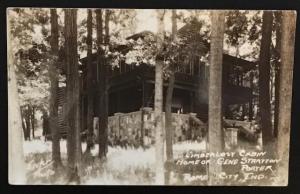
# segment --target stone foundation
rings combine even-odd
[[[136,144],[148,144],[154,143],[155,138],[154,129],[154,111],[150,107],[145,107],[139,111],[127,113],[116,113],[108,118],[108,127],[109,141],[114,142],[126,142],[131,145]],[[188,140],[200,140],[206,135],[207,129],[207,124],[196,118],[196,113],[184,114],[172,113],[172,124],[174,132],[173,143]],[[230,127],[224,128],[225,144],[225,149],[234,149],[238,144],[238,134],[239,130],[237,126],[243,126],[244,128],[248,128],[250,122],[237,121],[231,120],[226,120],[226,122]],[[98,133],[97,117],[94,122],[95,134],[97,139]],[[163,113],[163,128],[165,124],[165,113]]]
[[[154,141],[155,134],[154,133],[154,111],[150,108],[146,107],[139,111],[128,113],[115,113],[114,116],[109,117],[108,122],[108,133],[113,134],[117,136],[127,136],[128,138],[131,136],[136,136],[140,137],[147,136]],[[181,141],[185,140],[204,136],[203,131],[207,130],[207,125],[202,122],[196,124],[191,121],[190,117],[195,117],[196,113],[186,114],[182,114],[172,113],[172,125],[174,129],[174,142]],[[165,113],[163,113],[163,127],[165,124]]]

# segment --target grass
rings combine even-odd
[[[80,179],[81,180],[80,184],[87,185],[150,185],[154,184],[155,173],[155,148],[151,147],[147,149],[137,148],[139,149],[129,148],[125,149],[120,147],[108,147],[108,151],[106,159],[101,161],[97,158],[98,146],[96,145],[91,151],[91,155],[87,156],[83,154],[83,159],[90,158],[87,160],[83,160],[82,169]],[[38,140],[29,141],[24,143],[24,150],[27,167],[27,184],[68,184],[66,175],[67,173],[67,158],[66,141],[62,140],[60,143],[61,147],[61,152],[63,167],[59,170],[60,174],[55,174],[52,167],[51,156],[51,141],[46,142]],[[189,165],[183,166],[175,165],[178,158],[182,158],[183,153],[190,150],[197,152],[203,152],[206,148],[206,144],[204,141],[200,143],[192,142],[177,143],[173,146],[174,154],[174,163],[169,167],[172,171],[171,176],[171,184],[178,185],[207,185],[207,181],[196,179],[187,181],[185,177],[190,176],[199,176],[207,174],[208,166],[206,165]],[[233,180],[228,180],[223,183],[225,185],[266,185],[271,184],[269,180],[256,182],[250,181],[238,183]],[[238,166],[227,165],[223,167],[223,171],[229,174],[240,173],[242,177],[243,175]],[[84,151],[86,147],[86,143],[82,143],[82,150]]]

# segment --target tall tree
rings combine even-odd
[[[270,92],[270,50],[272,30],[272,26],[273,16],[271,11],[264,11],[263,16],[262,33],[261,44],[259,60],[259,108],[260,124],[262,131],[263,145],[267,150],[270,145],[272,141],[273,137],[272,126],[271,115]]]
[[[279,86],[280,80],[279,82],[280,76],[280,55],[281,43],[280,45],[281,37],[281,11],[278,11],[274,13],[275,15],[275,22],[276,42],[275,51],[276,55],[275,68],[275,97],[274,116],[274,137],[277,137],[278,135],[278,117],[279,99]]]
[[[35,107],[33,104],[31,107],[31,113],[30,117],[32,132],[32,137],[34,140],[35,136]]]
[[[173,150],[172,146],[173,146],[172,140],[173,138],[172,119],[172,104],[173,92],[175,81],[175,70],[174,65],[171,65],[170,68],[169,80],[166,97],[165,108],[165,120],[166,140],[166,152],[167,162],[168,164],[172,161],[173,157]],[[177,30],[176,11],[177,10],[172,10],[172,40],[175,40],[175,35]],[[169,174],[169,169],[167,169],[165,180],[166,180],[166,184],[169,184],[169,178],[170,172]]]
[[[209,152],[217,152],[222,151],[223,147],[223,138],[222,115],[222,72],[223,50],[223,46],[225,15],[225,11],[211,11],[211,35],[210,56],[209,79],[209,89],[208,118],[208,124],[209,128],[208,130]],[[217,164],[217,158],[210,158],[209,171],[209,185],[216,185],[220,184],[219,179],[217,178],[222,169],[221,165]]]
[[[78,64],[77,41],[77,9],[65,9],[65,49],[66,57],[65,57],[67,69],[66,77],[67,97],[67,114],[68,112],[67,121],[68,126],[67,147],[68,161],[70,180],[68,180],[72,182],[74,181],[78,183],[79,181],[78,171],[80,170],[81,153],[80,130],[80,121],[79,90],[79,79]]]
[[[99,150],[99,158],[103,158],[105,155],[105,150],[104,129],[105,125],[103,122],[103,97],[104,99],[103,89],[104,83],[100,82],[104,80],[102,73],[103,73],[104,59],[103,61],[104,55],[104,50],[102,49],[103,43],[103,27],[102,10],[97,8],[96,13],[96,25],[97,31],[96,29],[97,35],[97,62],[98,70],[101,70],[97,72],[97,81],[99,90],[98,93],[100,103],[99,104],[99,130],[98,134]]]
[[[156,56],[155,73],[155,83],[154,116],[155,136],[156,168],[155,173],[156,171],[156,184],[164,184],[164,134],[162,118],[163,98],[163,57],[158,53],[162,53],[163,49],[164,33],[164,20],[165,10],[157,10],[158,31],[157,36],[157,41],[158,55]]]
[[[290,141],[291,107],[292,93],[292,89],[293,73],[292,71],[294,63],[294,48],[295,40],[296,18],[296,12],[292,11],[282,11],[281,42],[281,47],[280,51],[281,57],[280,76],[279,91],[279,103],[278,140],[278,155],[281,160],[281,165],[279,168],[279,174],[282,179],[281,186],[287,186],[288,182],[289,147]]]
[[[9,136],[8,143],[8,162],[9,166],[8,173],[8,180],[10,184],[25,184],[26,180],[24,169],[25,169],[25,166],[23,150],[23,140],[22,125],[18,94],[17,81],[15,71],[13,52],[12,48],[13,44],[11,33],[10,31],[8,34],[8,40],[7,44],[8,48],[8,73],[7,77],[8,83],[8,138]],[[9,21],[7,29],[11,29],[10,27],[10,23]]]
[[[93,92],[95,87],[93,81],[93,73],[92,54],[92,34],[93,30],[92,29],[93,23],[92,10],[88,8],[87,13],[88,11],[87,20],[87,38],[86,42],[87,46],[87,92],[88,100],[87,98],[88,103],[87,108],[87,125],[88,131],[87,148],[87,152],[90,152],[90,150],[93,145],[93,132],[94,134],[93,127],[93,119],[94,113],[93,109],[94,101],[93,103],[94,96],[94,92]]]
[[[30,105],[28,104],[23,108],[25,108],[24,113],[26,127],[25,140],[30,140],[30,132],[31,128],[30,121]]]
[[[57,98],[58,90],[58,71],[57,67],[59,45],[58,42],[59,35],[58,28],[58,17],[56,9],[50,9],[50,13],[51,17],[50,16],[51,28],[51,39],[50,43],[51,47],[51,53],[53,56],[53,62],[49,64],[50,89],[50,97],[49,101],[50,115],[49,113],[50,119],[50,128],[52,136],[52,155],[53,165],[55,169],[59,166],[61,165],[60,144],[60,132],[58,126],[58,102]]]
[[[108,74],[107,76],[108,70],[108,65],[109,67],[108,61],[104,56],[103,58],[103,62],[101,66],[100,67],[100,91],[101,89],[100,95],[101,105],[100,114],[100,118],[99,123],[100,121],[99,127],[102,132],[103,138],[102,136],[103,141],[101,142],[102,144],[102,155],[105,157],[108,150]],[[109,29],[110,18],[112,11],[108,9],[106,10],[105,11],[105,19],[104,23],[105,23],[104,29],[105,33],[104,40],[104,45],[106,49],[105,51],[109,50],[110,36],[110,27]]]

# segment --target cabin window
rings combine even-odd
[[[199,75],[200,64],[200,60],[198,56],[195,58],[195,63],[193,65],[193,75]]]
[[[114,67],[109,67],[108,70],[108,76],[112,76],[112,68]]]
[[[185,65],[185,69],[184,73],[186,74],[190,74],[191,70],[191,66],[192,62],[191,59],[187,65]]]
[[[126,72],[126,67],[125,63],[121,63],[120,68],[120,72],[121,74]]]
[[[98,83],[99,81],[99,67],[97,63],[96,65],[96,79]]]
[[[128,64],[124,63],[125,68],[125,72],[129,72],[131,70],[129,69],[130,67]]]
[[[199,63],[199,75],[202,77],[206,78],[206,65],[203,63]]]
[[[119,74],[119,67],[115,66],[114,68],[113,66],[112,72],[112,76],[115,76]]]

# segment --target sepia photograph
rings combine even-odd
[[[292,10],[226,10],[194,9],[150,9],[10,7],[6,9],[7,23],[7,76],[8,98],[8,183],[14,185],[122,185],[225,186],[287,186],[289,182],[289,168],[290,134],[296,21],[297,13]]]

